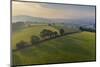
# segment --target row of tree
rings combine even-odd
[[[95,32],[97,30],[90,28],[80,27],[80,30],[83,31]]]
[[[55,38],[59,36],[61,36],[65,34],[64,29],[60,29],[59,32],[60,33],[59,35],[57,31],[47,30],[49,29],[43,29],[40,33],[40,37],[36,36],[31,36],[30,40],[30,44],[24,41],[23,40],[17,43],[16,45],[17,49],[25,48],[26,47],[30,45],[34,45],[39,43],[41,41],[49,39]]]
[[[58,35],[57,31],[54,31],[54,32],[50,30],[46,29],[43,29],[40,33],[40,37],[43,39],[48,39],[53,38],[57,36],[58,36]]]
[[[30,45],[34,45],[38,43],[39,41],[40,43],[40,38],[37,36],[31,36],[30,41],[30,43],[26,42],[22,40],[16,44],[16,48],[19,49],[24,48]]]

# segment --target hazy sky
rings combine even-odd
[[[55,18],[59,19],[57,18],[64,19],[72,19],[87,18],[94,18],[95,16],[95,7],[93,6],[84,6],[70,5],[55,4],[38,3],[33,3],[19,2],[13,2],[12,5],[12,15],[15,16],[22,15],[26,15],[36,17],[50,18],[54,18],[57,19]]]

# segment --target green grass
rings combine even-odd
[[[73,28],[70,28],[66,26],[66,27],[63,25],[53,25],[55,26],[51,26],[53,27],[59,30],[59,29],[63,28],[66,33],[71,32],[73,32],[80,31],[80,30],[76,28],[77,29]]]
[[[27,41],[25,42],[30,42],[30,37],[33,35],[39,36],[41,31],[44,29],[48,29],[54,31],[58,31],[58,30],[52,27],[45,25],[35,25],[37,26],[33,25],[32,27],[25,28],[18,31],[14,33],[13,32],[12,39],[12,48],[15,49],[16,49],[16,43],[17,43],[22,40]]]
[[[95,53],[95,33],[87,32],[80,32],[82,33],[77,33],[69,35],[68,35],[62,37],[47,41],[37,45],[38,46],[34,46],[34,45],[31,47],[15,52],[13,52],[13,56],[14,64],[20,65],[31,64],[39,64],[52,63],[67,62],[83,61],[89,61],[93,60],[91,61],[95,60],[95,56],[96,58]],[[38,31],[40,30],[35,30]],[[36,33],[38,32],[33,32]],[[47,28],[46,26],[45,28]]]

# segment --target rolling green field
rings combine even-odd
[[[17,43],[22,40],[27,41],[25,42],[30,42],[30,37],[33,35],[39,36],[40,35],[40,31],[42,31],[44,29],[48,29],[54,31],[58,31],[58,30],[52,27],[45,25],[34,25],[31,27],[25,28],[14,33],[13,32],[12,39],[12,45],[13,43],[12,48],[15,49],[16,49],[16,43]]]
[[[34,64],[41,64],[52,63],[67,62],[83,61],[92,61],[96,60],[95,57],[96,57],[95,52],[95,33],[89,32],[81,32],[79,33],[78,33],[67,35],[54,39],[43,42],[39,44],[36,45],[38,46],[34,46],[34,45],[25,49],[23,49],[19,51],[13,52],[13,60],[15,65],[19,65]],[[25,41],[29,42],[30,38],[32,35],[36,35],[38,36],[40,31],[43,29],[48,29],[56,31],[58,31],[58,30],[52,27],[48,26],[38,26],[40,27],[36,26],[37,27],[33,26],[35,27],[30,27],[22,30],[13,34],[12,39],[12,48],[15,49],[16,49],[16,48],[15,44],[21,40],[25,40]]]

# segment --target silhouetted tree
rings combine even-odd
[[[16,44],[16,48],[18,48],[18,49],[26,47],[28,44],[28,43],[22,40],[20,42]]]
[[[41,39],[37,36],[31,36],[31,44],[35,44],[39,42],[40,40]]]
[[[49,22],[48,26],[52,26]]]
[[[78,28],[82,31],[83,31],[85,30],[81,27]]]
[[[53,32],[51,30],[47,30],[48,36],[47,34],[48,38],[52,38],[53,36]]]
[[[47,35],[47,31],[48,30],[44,29],[40,32],[40,37],[44,39],[46,39]]]
[[[54,32],[50,30],[46,29],[42,30],[40,33],[40,37],[44,39],[48,39],[58,36],[58,34],[55,30]]]
[[[64,35],[64,29],[60,29],[60,31],[59,29],[60,35]]]
[[[95,29],[90,28],[80,27],[80,30],[83,31],[95,32]]]
[[[58,36],[58,34],[55,30],[53,33],[54,33],[54,37]]]
[[[40,37],[44,39],[47,39],[52,37],[52,31],[51,30],[43,29],[40,33]]]

